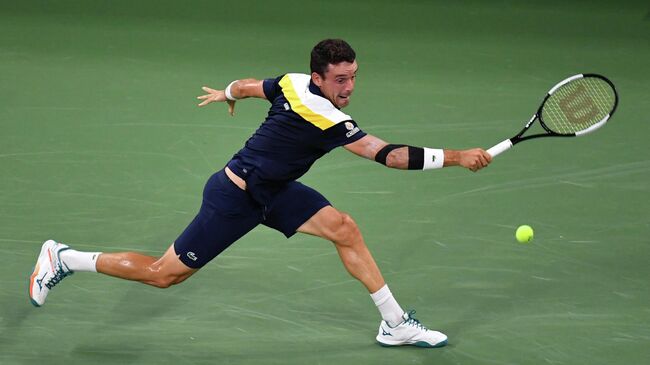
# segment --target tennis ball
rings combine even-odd
[[[515,236],[518,242],[522,243],[526,243],[532,240],[534,235],[533,228],[527,225],[522,225],[518,227],[516,231]]]

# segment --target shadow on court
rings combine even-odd
[[[77,361],[88,363],[117,363],[126,364],[136,363],[146,349],[146,346],[138,346],[121,342],[104,342],[100,343],[96,343],[80,345],[76,347],[71,351],[70,356],[74,358]]]
[[[2,308],[2,313],[0,316],[0,353],[4,353],[8,351],[9,347],[18,342],[20,338],[19,334],[26,319],[35,314],[35,309],[29,302],[26,294],[19,299],[25,299],[20,303],[9,303],[4,300],[0,303],[0,308]],[[17,299],[15,296],[13,299]]]
[[[175,289],[160,289],[149,287],[139,283],[131,283],[120,281],[116,281],[114,286],[131,286],[122,295],[121,299],[115,303],[111,309],[104,313],[96,313],[101,323],[97,329],[100,330],[104,327],[117,326],[128,325],[148,324],[165,318],[169,312],[180,305],[185,301],[181,295],[174,295]],[[185,291],[192,288],[190,286],[186,286]]]

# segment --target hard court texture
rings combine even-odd
[[[343,1],[36,1],[2,1],[0,11],[0,364],[580,364],[650,364],[650,189],[649,126],[650,105],[650,9],[644,1]],[[520,130],[553,84],[575,73],[594,72],[608,76],[618,87],[621,99],[617,113],[604,128],[584,138],[535,140],[515,146],[477,174],[458,168],[421,172],[390,170],[339,149],[322,158],[302,180],[356,219],[395,296],[405,309],[414,309],[424,324],[449,334],[449,345],[443,349],[381,348],[374,341],[380,318],[365,289],[345,272],[331,243],[304,234],[289,238],[263,227],[256,229],[182,285],[163,290],[95,274],[77,273],[54,288],[42,309],[31,307],[27,293],[28,278],[43,240],[51,238],[85,251],[134,251],[160,256],[198,211],[203,183],[238,150],[266,116],[267,102],[251,99],[238,103],[235,118],[228,117],[224,104],[196,108],[202,85],[221,88],[234,79],[275,77],[287,72],[308,72],[309,51],[317,41],[329,37],[345,37],[357,51],[359,67],[357,87],[347,110],[365,131],[393,143],[449,148],[490,147]],[[535,241],[523,246],[515,241],[514,230],[523,223],[535,228]]]

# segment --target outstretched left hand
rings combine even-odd
[[[235,101],[226,99],[224,90],[216,90],[205,86],[201,89],[208,93],[204,95],[199,96],[196,98],[203,101],[197,106],[201,107],[213,102],[227,102],[228,106],[228,111],[231,116],[234,116]]]

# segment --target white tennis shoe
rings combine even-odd
[[[70,247],[52,240],[48,240],[43,244],[33,272],[30,278],[29,291],[30,301],[34,306],[39,307],[43,305],[50,290],[64,278],[74,273],[66,267],[60,260],[60,253]]]
[[[394,346],[411,345],[419,347],[436,348],[445,346],[447,343],[447,336],[441,332],[430,330],[423,326],[418,320],[413,317],[416,311],[411,311],[403,315],[404,321],[392,329],[385,321],[381,322],[376,340],[382,346]]]

